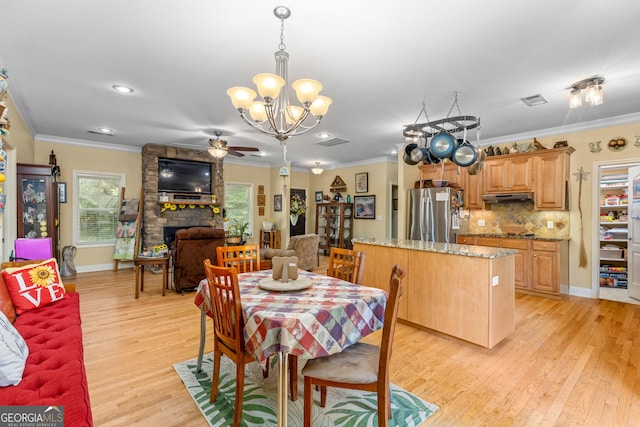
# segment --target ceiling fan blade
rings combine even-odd
[[[234,146],[233,146],[228,146],[230,147],[226,147],[230,150],[243,151],[250,151],[255,152],[259,151],[259,149],[255,147]]]
[[[246,156],[244,154],[234,150],[229,149],[227,150],[228,154],[230,154],[238,157],[242,157]]]

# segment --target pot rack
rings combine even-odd
[[[430,121],[426,110],[424,101],[418,116],[413,124],[404,126],[403,137],[416,141],[420,138],[428,138],[440,133],[446,133],[453,134],[463,132],[466,140],[466,131],[479,127],[480,123],[479,117],[466,115],[461,115],[460,108],[458,102],[458,93],[456,92],[453,101],[446,118],[433,121]],[[456,106],[459,116],[450,117],[454,107]],[[427,121],[419,123],[421,117],[423,112]]]

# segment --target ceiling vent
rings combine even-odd
[[[350,142],[350,140],[334,137],[334,138],[323,140],[317,143],[319,145],[325,146],[326,147],[330,147]]]
[[[528,106],[535,106],[544,104],[548,102],[541,94],[538,94],[531,96],[520,99]]]

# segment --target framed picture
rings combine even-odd
[[[259,208],[259,216],[264,216],[265,214],[265,207],[261,206]]]
[[[355,212],[355,219],[375,219],[375,196],[373,195],[371,196],[354,196]]]
[[[356,189],[356,193],[364,193],[368,192],[368,173],[364,172],[366,173],[355,173]]]
[[[278,212],[282,211],[282,195],[280,194],[276,195],[274,195],[274,211]]]
[[[263,194],[259,194],[257,197],[257,205],[260,207],[262,207],[266,205],[266,196]]]
[[[264,193],[264,185],[259,185],[258,188],[258,193],[259,195],[263,195]]]
[[[318,203],[322,203],[323,199],[323,193],[322,191],[319,191],[315,192],[315,202]]]
[[[58,199],[60,203],[67,203],[67,186],[66,182],[59,182],[57,183],[58,195]]]

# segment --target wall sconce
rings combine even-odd
[[[585,102],[592,106],[602,105],[603,101],[603,90],[602,86],[606,80],[602,77],[594,77],[592,78],[582,80],[571,85],[568,89],[571,89],[570,96],[570,108],[577,108],[582,106],[582,99],[581,97],[583,91],[585,95]]]

